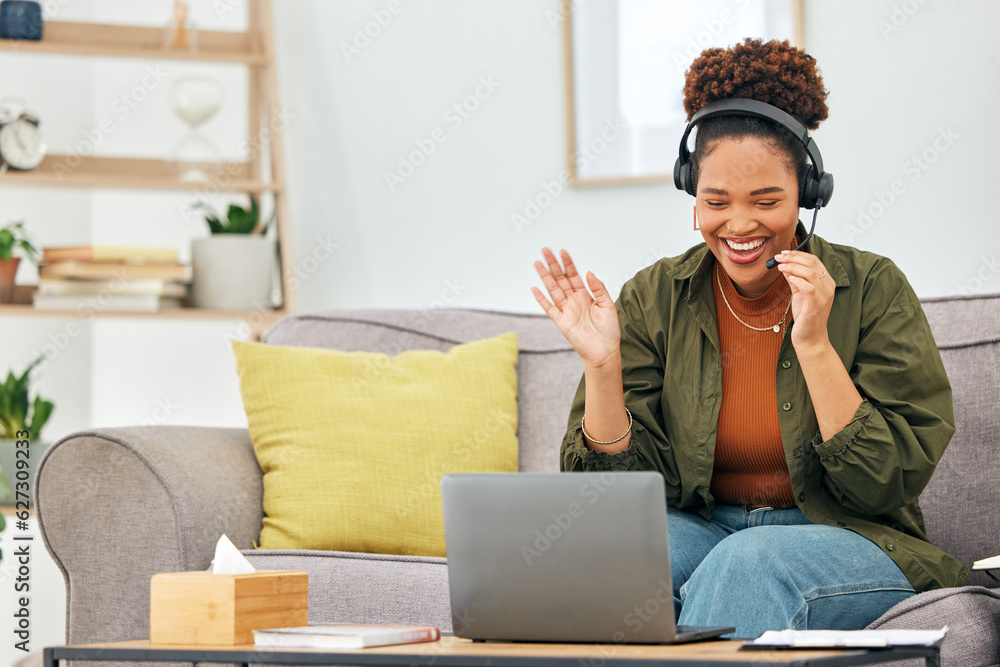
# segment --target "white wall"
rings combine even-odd
[[[349,63],[342,50],[391,0],[274,0],[281,98],[292,118],[285,143],[295,257],[301,274],[300,309],[453,306],[541,313],[529,290],[540,283],[532,266],[543,245],[569,248],[581,269],[594,271],[616,295],[625,280],[660,256],[678,254],[701,239],[689,226],[691,199],[668,184],[564,189],[530,226],[518,231],[510,220],[566,168],[562,33],[557,0],[399,0],[401,10]],[[806,0],[806,48],[817,59],[830,92],[830,118],[815,135],[837,184],[835,199],[819,216],[819,234],[889,256],[902,267],[921,296],[1000,291],[1000,231],[991,202],[998,175],[1000,86],[999,3],[983,0],[922,3],[918,0]],[[246,425],[227,339],[236,334],[236,323],[116,319],[98,321],[0,317],[0,371],[22,368],[45,343],[56,352],[35,385],[58,405],[46,438],[50,440],[87,427],[141,423]],[[206,233],[179,217],[176,209],[186,196],[175,193],[98,192],[1,187],[0,221],[26,218],[44,244],[85,242],[176,243],[186,258],[189,238]],[[145,69],[128,62],[0,54],[0,96],[18,93],[39,109],[52,150],[76,142],[106,114],[114,97],[140,82]],[[169,112],[166,87],[160,87],[109,137],[101,150],[119,154],[157,155],[183,130]],[[59,0],[58,18],[164,23],[170,4],[121,0]],[[384,175],[439,127],[445,139],[415,172],[391,192]],[[213,0],[192,0],[194,19],[204,26],[239,28],[246,17],[242,7],[221,16]],[[233,104],[209,125],[221,144],[230,146],[242,132],[243,113]],[[498,85],[460,125],[447,112],[477,90],[483,79]],[[858,208],[876,210],[896,180],[899,194],[865,230],[858,226]],[[925,152],[936,160],[916,179],[908,160]],[[241,97],[239,75],[223,72],[237,102]],[[956,137],[949,146],[935,140],[948,130]],[[30,266],[19,279],[33,282]],[[338,246],[327,260],[324,247]]]
[[[297,253],[307,253],[317,236],[329,234],[342,245],[338,254],[302,286],[302,307],[424,306],[434,301],[452,280],[463,288],[454,305],[540,312],[528,288],[540,284],[532,266],[542,245],[569,248],[581,268],[592,270],[616,292],[624,280],[659,256],[678,253],[701,239],[689,226],[691,199],[668,184],[564,191],[531,227],[518,234],[510,220],[564,168],[564,112],[561,25],[551,26],[546,14],[557,8],[557,2],[402,2],[402,12],[349,63],[339,47],[388,2],[297,3],[278,16],[278,34],[297,37],[278,41],[285,103],[301,113],[287,132]],[[837,183],[836,198],[819,216],[818,232],[834,242],[846,242],[890,256],[900,264],[921,296],[1000,290],[996,273],[980,284],[976,275],[1000,244],[1000,229],[982,219],[993,217],[983,204],[998,172],[992,157],[1000,143],[994,112],[1000,99],[996,27],[1000,22],[1000,5],[988,1],[940,3],[858,1],[827,3],[806,0],[807,49],[817,58],[830,92],[830,120],[815,134]],[[392,193],[382,177],[436,127],[444,127],[448,138],[424,164]],[[473,91],[477,77],[492,75],[503,84],[462,126],[452,131],[441,119],[445,110]],[[914,183],[906,165],[911,155],[933,150],[938,131],[950,128],[958,137]],[[857,227],[858,207],[870,208],[897,178],[906,189],[867,230]],[[884,38],[878,20],[903,22]],[[893,4],[918,11],[893,17]]]
[[[566,167],[562,29],[557,0],[488,1],[428,0],[276,1],[275,21],[282,101],[292,119],[285,136],[289,194],[302,309],[453,306],[539,312],[529,287],[540,284],[532,266],[543,245],[569,248],[582,270],[593,270],[615,294],[626,279],[659,257],[679,253],[701,238],[688,227],[690,199],[668,184],[566,189],[526,228],[511,223]],[[984,203],[997,173],[992,157],[1000,142],[992,111],[1000,101],[996,39],[1000,5],[983,0],[947,3],[806,1],[806,39],[830,90],[831,117],[815,135],[837,180],[836,198],[820,215],[818,230],[825,237],[888,255],[900,264],[921,296],[1000,290],[994,255],[1000,236]],[[59,404],[47,435],[53,438],[87,426],[127,424],[162,418],[157,401],[177,404],[165,423],[245,425],[226,341],[236,332],[236,322],[185,323],[120,319],[80,321],[0,318],[5,342],[0,367],[22,368],[36,350],[75,323],[84,331],[52,360],[37,381]],[[116,127],[97,149],[100,154],[164,155],[185,131],[169,109],[169,80],[155,87],[126,120],[114,116],[112,101],[141,82],[149,62],[0,55],[0,92],[21,94],[41,111],[47,138],[56,151],[78,143],[102,118],[113,117]],[[43,243],[174,243],[187,258],[190,238],[207,232],[178,213],[184,193],[0,188],[3,219],[26,218]],[[226,106],[205,128],[229,155],[246,131],[240,68],[160,62],[173,78],[193,69],[220,75],[230,93]],[[163,7],[117,0],[61,0],[59,17],[163,23]],[[413,174],[390,189],[384,176],[436,132],[445,139]],[[220,14],[222,4],[197,0],[191,13],[202,27],[241,28],[246,8]],[[357,54],[343,51],[376,16],[392,18]],[[465,119],[449,111],[478,90],[483,99]],[[916,173],[910,159],[925,152],[936,162]],[[26,266],[20,280],[33,281],[33,267]],[[877,215],[859,222],[859,207]],[[951,131],[951,145],[937,138]]]

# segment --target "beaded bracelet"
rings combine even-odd
[[[616,439],[609,441],[599,441],[593,438],[589,435],[586,432],[584,424],[585,416],[581,417],[581,429],[585,437],[593,443],[603,445],[613,444],[625,438],[632,430],[632,415],[626,406],[626,412],[629,418],[629,426],[625,433]]]

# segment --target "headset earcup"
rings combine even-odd
[[[674,182],[677,189],[682,190],[692,195],[695,195],[695,187],[691,180],[691,174],[690,161],[684,161],[679,156],[675,162],[674,171]]]
[[[696,184],[694,180],[692,165],[689,160],[683,167],[683,174],[685,190],[690,196],[696,196]]]
[[[823,204],[824,208],[832,198],[834,187],[834,179],[831,173],[824,172],[819,179],[818,188],[818,197],[822,197]]]
[[[674,169],[673,173],[675,186],[678,190],[687,191],[684,182],[685,164],[682,158],[678,157],[675,161]]]
[[[804,172],[803,178],[799,186],[799,207],[809,209],[815,208],[817,191],[817,183],[815,179],[814,167],[810,164]]]

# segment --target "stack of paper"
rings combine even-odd
[[[747,643],[744,647],[819,648],[872,648],[894,646],[932,646],[941,640],[949,628],[945,626],[939,630],[866,630],[848,631],[826,630],[793,630],[767,631],[755,640]]]
[[[974,562],[972,569],[975,570],[981,570],[1000,569],[1000,555],[984,559]]]

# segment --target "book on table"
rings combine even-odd
[[[335,624],[253,630],[255,645],[276,648],[288,647],[305,648],[364,648],[389,645],[438,641],[441,635],[438,628],[431,626]]]

